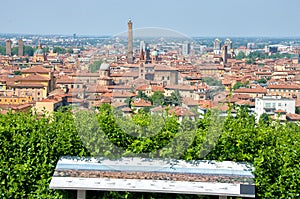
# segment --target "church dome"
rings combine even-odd
[[[102,63],[100,67],[100,70],[103,70],[101,71],[105,70],[109,70],[110,69],[110,65],[107,63]]]

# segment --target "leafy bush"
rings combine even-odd
[[[150,122],[151,116],[143,111],[132,120],[127,119],[121,120],[113,115],[120,114],[106,105],[101,107],[98,113],[87,111],[79,112],[74,115],[68,111],[55,113],[50,118],[46,115],[37,116],[30,113],[20,113],[0,115],[0,180],[1,184],[0,191],[0,198],[66,198],[74,198],[77,194],[73,191],[57,191],[49,189],[49,185],[54,169],[59,157],[63,155],[82,156],[88,156],[92,153],[98,155],[99,153],[108,156],[113,154],[128,155],[149,152],[153,155],[159,155],[166,158],[171,154],[175,154],[179,151],[184,153],[178,153],[179,157],[186,160],[199,159],[210,159],[222,161],[227,160],[242,162],[249,162],[254,163],[258,198],[299,198],[300,190],[300,167],[298,162],[300,158],[300,139],[299,126],[292,124],[282,124],[275,122],[268,125],[262,121],[255,123],[255,117],[248,114],[248,110],[244,109],[239,110],[235,119],[229,115],[223,119],[223,125],[216,125],[216,129],[211,127],[213,123],[218,124],[222,123],[214,117],[213,112],[208,112],[204,118],[193,122],[185,119],[180,125],[174,116],[164,118],[166,122],[156,134],[149,137],[139,134],[146,125],[150,130],[156,126]],[[122,192],[88,192],[89,198],[200,198],[200,196],[167,194],[137,193]],[[123,125],[135,133],[128,134],[119,125]],[[163,148],[171,142],[175,144],[171,147]],[[141,127],[137,128],[133,124],[137,124]],[[159,119],[156,123],[161,124]],[[203,198],[214,198],[209,196]]]

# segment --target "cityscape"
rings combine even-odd
[[[4,10],[0,14],[1,29],[0,36],[0,198],[126,198],[130,199],[143,198],[239,199],[244,198],[300,198],[300,168],[298,163],[300,158],[300,30],[297,26],[298,2],[265,1],[241,2],[236,0],[204,2],[139,1],[123,2],[116,0],[109,2],[98,2],[91,0],[84,2],[39,2],[33,0],[32,4],[24,2],[12,3],[3,1]]]
[[[1,64],[1,112],[16,111],[25,111],[34,107],[39,113],[45,109],[50,113],[62,106],[80,106],[87,109],[98,108],[104,103],[110,103],[113,107],[123,110],[124,114],[130,114],[142,109],[154,112],[158,105],[163,109],[171,106],[178,116],[184,116],[191,115],[191,109],[196,107],[200,113],[205,113],[208,108],[219,108],[223,111],[231,110],[233,116],[236,111],[229,106],[248,106],[251,112],[259,118],[263,114],[267,115],[276,120],[295,122],[300,121],[299,83],[300,79],[299,66],[300,54],[300,40],[295,39],[243,38],[232,39],[228,38],[190,38],[175,32],[158,29],[139,29],[134,32],[133,23],[130,19],[127,24],[128,32],[128,37],[121,34],[111,37],[79,37],[74,34],[70,36],[32,36],[2,35],[1,40],[2,47]],[[159,103],[155,102],[151,98],[154,93],[161,94],[164,99]],[[176,96],[181,100],[165,103],[167,99]],[[155,32],[151,37],[146,36],[146,31]]]

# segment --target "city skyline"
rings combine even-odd
[[[18,0],[13,2],[3,2],[2,5],[5,9],[0,13],[0,21],[2,26],[0,33],[35,34],[57,34],[70,35],[74,33],[78,35],[115,35],[120,33],[126,31],[126,23],[130,17],[134,25],[133,29],[138,29],[152,27],[173,30],[192,37],[200,36],[223,37],[296,37],[300,36],[300,28],[296,26],[299,15],[297,9],[300,5],[300,1],[291,0],[287,3],[282,1],[275,1],[267,0],[262,2],[257,0],[243,2],[235,0],[224,1],[216,0],[207,2],[193,1],[176,2],[168,0],[164,1],[160,1],[154,0],[147,4],[141,3],[135,0],[129,2],[117,0],[108,1],[103,2],[92,0],[74,3],[70,1],[60,1],[56,0],[49,2],[40,2],[36,0],[31,0],[30,3]]]

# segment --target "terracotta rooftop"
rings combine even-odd
[[[210,100],[199,100],[198,103],[201,108],[212,108],[213,106],[213,102]]]
[[[132,106],[137,107],[148,107],[152,106],[150,101],[147,101],[143,99],[139,98],[140,99],[136,99],[132,104]]]
[[[22,81],[49,81],[50,79],[50,78],[37,74],[31,74],[19,80]]]
[[[37,83],[26,83],[20,82],[22,83],[15,84],[11,84],[8,86],[12,87],[16,87],[20,88],[24,87],[29,88],[41,88],[45,87],[45,85]]]
[[[109,93],[111,97],[118,98],[125,98],[134,97],[135,95],[135,94],[130,92],[124,91],[115,91],[111,93]],[[109,96],[108,93],[106,93],[101,96]]]
[[[169,110],[169,113],[174,114],[177,116],[195,116],[195,114],[191,111],[188,109],[181,107],[177,107],[179,106],[172,108]]]
[[[236,102],[235,103],[235,104],[240,105],[244,105],[255,106],[255,102],[251,102],[247,100],[240,100]]]
[[[30,68],[23,69],[22,72],[23,73],[33,73],[48,74],[50,71],[50,69],[44,68],[44,67],[40,65],[38,66],[34,66]]]
[[[255,88],[240,88],[234,91],[234,93],[265,93],[263,94],[267,93],[267,89],[266,89],[262,87],[259,87]]]
[[[231,97],[233,98],[240,99],[249,99],[252,97],[248,94],[235,94]]]
[[[52,102],[56,103],[61,101],[61,99],[55,98],[47,98],[40,101],[41,102]]]
[[[111,103],[111,106],[116,108],[121,107],[127,106],[127,104],[122,102],[115,102]]]
[[[291,85],[279,84],[277,85],[268,85],[267,88],[270,89],[289,89],[296,90],[300,90],[300,85]]]
[[[67,101],[69,103],[81,103],[84,101],[81,99],[75,98],[71,97],[73,98],[68,98]]]
[[[68,76],[63,76],[55,81],[57,82],[55,83],[60,84],[71,84],[76,83],[80,83],[82,82],[78,82]]]
[[[296,121],[300,121],[300,115],[298,114],[286,114],[287,119],[289,120]]]
[[[192,99],[194,98],[185,97],[187,98],[183,98],[182,101],[185,105],[190,106],[198,106],[199,105],[199,101],[197,100]]]
[[[286,113],[286,111],[279,109],[280,110],[275,110],[275,113]]]
[[[105,93],[110,91],[107,89],[108,88],[104,86],[100,86],[92,87],[94,86],[89,86],[86,90],[87,93]]]
[[[123,112],[128,112],[128,113],[132,112],[132,109],[128,107],[125,107],[120,110]]]
[[[82,72],[79,72],[75,73],[74,75],[74,73],[69,76],[76,77],[99,77],[99,74],[98,73],[94,73]]]
[[[173,90],[185,90],[192,91],[196,90],[196,86],[182,85],[169,85],[165,87],[166,89]]]
[[[155,71],[177,71],[177,69],[166,65],[156,65],[154,68]]]
[[[125,72],[123,73],[111,73],[110,76],[113,77],[138,77],[139,76],[138,72]]]
[[[160,86],[152,85],[154,86],[148,85],[143,85],[139,87],[135,90],[141,91],[145,91],[149,89],[150,90],[154,92],[157,91],[164,92],[164,87]]]

